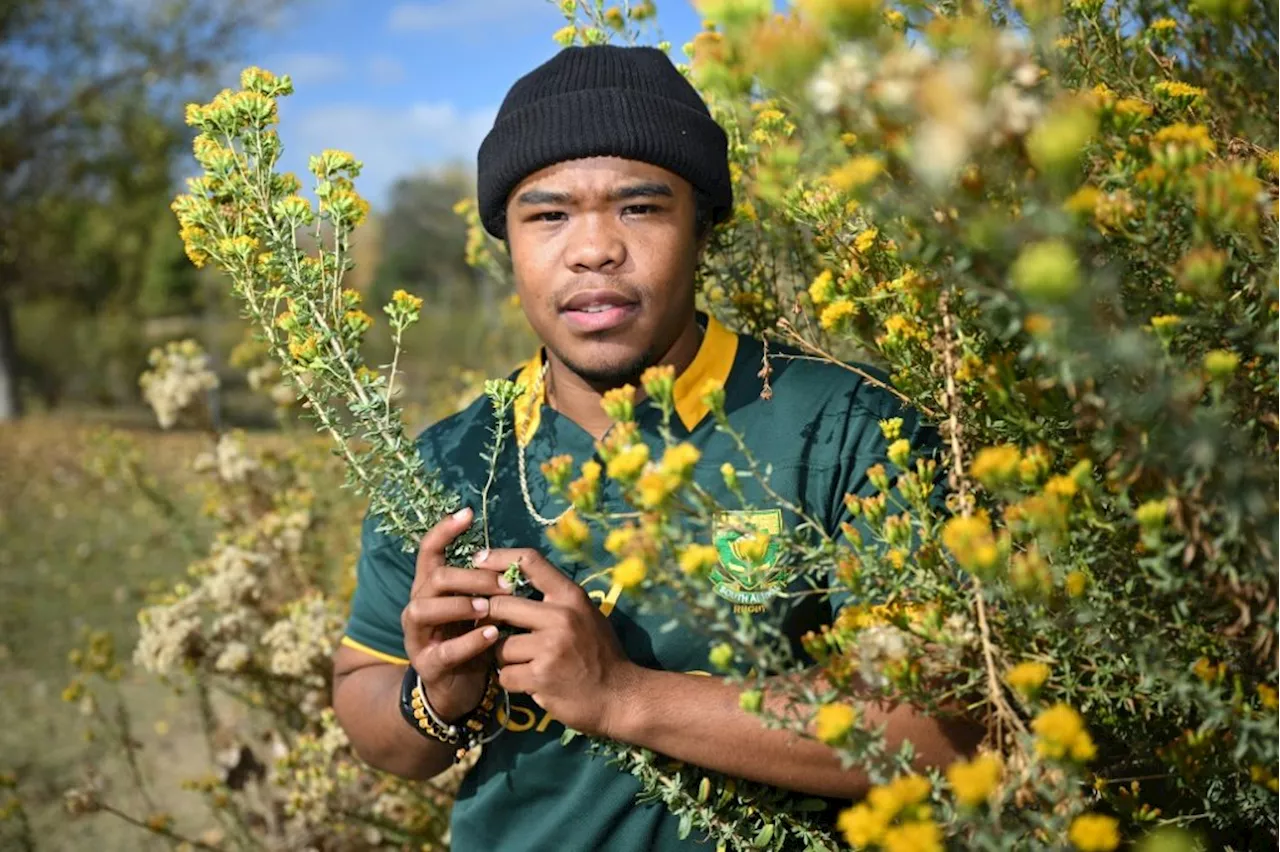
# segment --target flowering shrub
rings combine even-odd
[[[106,779],[92,777],[66,795],[72,813],[109,812],[188,848],[311,849],[339,850],[380,848],[412,841],[423,848],[446,848],[449,803],[464,770],[456,767],[425,786],[371,771],[355,758],[330,709],[332,654],[344,624],[352,574],[352,559],[332,556],[353,553],[360,509],[337,487],[342,473],[320,442],[294,436],[285,449],[251,446],[247,436],[232,431],[221,435],[191,461],[205,521],[213,525],[206,556],[191,563],[181,581],[156,593],[138,616],[140,634],[131,659],[119,659],[111,634],[93,630],[70,658],[77,673],[62,694],[88,717],[88,734],[118,742],[127,753],[132,778],[146,802],[156,802],[154,786],[134,754],[141,748],[127,703],[115,692],[127,666],[158,677],[179,694],[190,694],[210,753],[209,773],[184,780],[183,789],[202,798],[216,826],[190,838],[157,803],[150,814],[136,815],[121,810]],[[155,501],[164,501],[165,484],[140,476],[138,448],[118,434],[94,447],[90,469]],[[190,358],[201,355],[192,341],[181,344]]]
[[[845,500],[859,523],[828,539],[817,526],[734,541],[741,559],[778,550],[789,567],[881,607],[847,606],[831,626],[804,638],[836,696],[796,685],[791,696],[810,713],[781,719],[764,708],[762,676],[795,667],[779,638],[735,618],[707,580],[718,559],[691,535],[718,507],[688,476],[697,450],[670,441],[659,459],[637,440],[627,388],[604,400],[617,424],[600,450],[605,465],[552,460],[542,473],[574,506],[549,532],[558,549],[578,555],[598,535],[615,562],[601,566],[646,608],[682,603],[693,627],[717,639],[709,663],[742,685],[742,708],[824,743],[871,775],[872,793],[840,814],[833,832],[807,819],[811,803],[610,741],[591,743],[694,829],[708,833],[721,848],[934,850],[943,848],[1112,850],[1131,837],[1150,849],[1249,848],[1274,842],[1277,817],[1276,580],[1277,382],[1275,12],[1264,5],[1207,0],[1187,5],[1089,0],[938,7],[853,0],[802,0],[781,16],[764,0],[700,0],[707,27],[687,48],[689,72],[729,135],[736,215],[718,230],[698,278],[703,305],[737,327],[860,373],[915,406],[942,429],[943,456],[926,456],[887,419],[888,458],[868,474],[880,493]],[[360,355],[373,318],[343,283],[351,231],[368,212],[354,186],[361,164],[342,151],[312,157],[318,210],[298,194],[298,179],[277,173],[276,99],[292,90],[288,78],[250,68],[241,86],[187,112],[204,172],[174,204],[191,260],[224,268],[267,350],[312,420],[339,448],[349,481],[408,543],[458,503],[412,455],[393,399],[397,362],[375,370]],[[275,709],[306,708],[284,762],[301,802],[342,800],[364,813],[384,782],[397,800],[417,793],[358,770],[322,709],[323,660],[340,628],[331,598],[293,594],[289,571],[315,519],[270,488],[273,523],[216,546],[190,588],[146,611],[139,661],[158,667],[195,662],[231,676],[256,669],[285,680]],[[981,753],[929,776],[910,772],[908,751],[889,749],[859,708],[877,699],[969,707],[989,731]],[[609,10],[566,2],[561,44],[637,38],[655,15],[651,2]],[[474,204],[462,204],[471,263],[502,276],[502,247],[479,230]],[[528,389],[495,380],[485,387],[498,415],[493,456],[509,437],[510,410]],[[402,291],[381,311],[397,346],[422,301]],[[742,459],[721,471],[730,490],[749,477],[768,490],[768,469],[739,441]],[[621,483],[637,513],[623,522],[596,505],[603,476]],[[657,368],[644,376],[644,391],[671,415],[673,374]],[[293,811],[306,827],[340,824],[332,804]],[[946,513],[931,507],[925,485],[943,469],[950,487]],[[318,254],[297,251],[294,231],[324,225]],[[728,433],[721,389],[707,386],[703,398]],[[243,621],[246,604],[254,613],[256,644],[235,645]],[[454,555],[477,548],[488,530],[480,528]],[[852,362],[877,362],[889,383]]]

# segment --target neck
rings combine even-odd
[[[548,404],[563,416],[573,421],[599,441],[613,424],[601,406],[603,393],[626,382],[602,385],[590,382],[574,372],[556,356],[548,352],[548,386],[546,395]],[[678,376],[694,361],[701,343],[702,333],[695,316],[691,314],[689,321],[675,341],[655,364],[673,366]],[[634,380],[636,401],[644,400],[645,394]]]

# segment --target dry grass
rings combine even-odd
[[[188,541],[149,504],[116,484],[95,482],[82,463],[98,423],[62,418],[37,418],[0,426],[0,662],[4,694],[0,706],[0,769],[14,772],[39,850],[92,849],[104,852],[170,847],[106,816],[68,820],[61,803],[64,790],[82,780],[86,767],[97,767],[106,781],[107,798],[132,813],[147,814],[149,807],[129,782],[119,742],[86,742],[80,709],[60,699],[72,671],[66,657],[88,627],[112,632],[126,661],[136,635],[136,614],[149,584],[179,576],[202,541],[194,498],[183,491],[193,480],[187,465],[210,439],[204,434],[128,430],[144,452],[144,467],[166,484],[194,526]],[[139,743],[143,772],[153,783],[154,805],[175,815],[180,827],[195,834],[211,826],[199,799],[179,789],[179,781],[208,771],[207,751],[192,703],[152,680],[130,673],[116,695],[101,694],[102,709],[114,715],[121,699]],[[21,848],[12,822],[0,824],[0,848]],[[276,435],[255,437],[259,441],[283,440]]]

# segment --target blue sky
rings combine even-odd
[[[559,50],[550,35],[566,22],[548,0],[425,0],[421,2],[357,2],[353,0],[312,0],[291,8],[275,26],[255,34],[247,44],[241,65],[253,64],[293,76],[296,94],[281,101],[281,133],[286,149],[281,168],[305,176],[306,156],[327,147],[349,150],[366,164],[357,186],[377,207],[385,200],[391,183],[400,175],[459,159],[473,169],[476,151],[511,83]],[[681,48],[699,30],[699,20],[689,0],[658,0],[662,37],[671,41],[674,60],[685,61]]]

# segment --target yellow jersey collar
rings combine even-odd
[[[727,380],[736,356],[738,336],[721,324],[715,317],[708,314],[705,332],[695,358],[675,380],[673,395],[676,412],[685,428],[691,432],[711,411],[701,398],[701,390],[709,379],[723,386]],[[525,446],[532,439],[540,423],[542,406],[545,402],[545,383],[538,380],[543,364],[544,350],[540,348],[521,368],[515,380],[526,389],[514,403],[515,432],[519,446]]]

